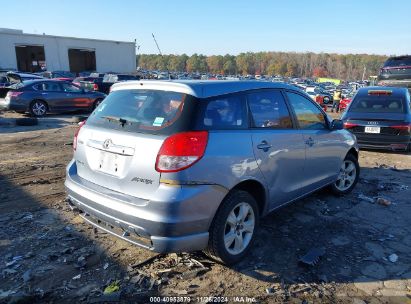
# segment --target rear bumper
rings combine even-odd
[[[138,246],[160,253],[202,250],[207,246],[209,235],[208,230],[215,213],[226,192],[223,188],[211,185],[175,186],[161,184],[158,190],[150,200],[141,200],[139,205],[119,200],[113,191],[113,196],[107,195],[111,190],[98,191],[100,186],[91,183],[82,179],[78,176],[75,162],[71,161],[67,167],[65,186],[70,204],[78,208],[82,213],[83,218],[97,227]]]
[[[400,150],[406,150],[410,142],[410,136],[401,136],[379,135],[374,135],[359,133],[354,133],[357,138],[357,141],[361,149],[362,148],[387,150],[395,151]]]
[[[7,110],[22,111],[26,111],[27,109],[27,105],[19,103],[14,103],[16,102],[11,101],[7,98],[0,98],[0,110]]]

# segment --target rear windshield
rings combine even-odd
[[[105,76],[104,74],[103,81],[104,82],[116,82],[117,80],[117,75],[107,74]]]
[[[406,66],[411,66],[411,57],[397,57],[395,58],[391,58],[386,61],[384,65],[384,67],[389,67]]]
[[[401,98],[388,97],[384,96],[376,96],[374,97],[362,97],[354,98],[350,107],[350,112],[357,112],[378,113],[405,113],[404,102]]]
[[[105,128],[135,132],[161,134],[170,134],[184,129],[188,120],[181,117],[188,117],[191,115],[181,115],[190,110],[189,101],[192,97],[181,93],[167,91],[147,90],[120,90],[110,93],[88,118],[87,124]]]

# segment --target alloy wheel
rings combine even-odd
[[[44,103],[40,102],[35,102],[32,106],[32,111],[35,115],[36,116],[43,116],[46,112],[46,105]]]
[[[345,160],[342,165],[340,169],[339,175],[337,180],[335,183],[336,188],[341,191],[344,191],[348,189],[352,186],[356,179],[357,172],[356,167],[353,161],[349,160]]]
[[[235,255],[239,254],[245,250],[248,246],[252,238],[254,231],[256,222],[255,220],[255,216],[252,206],[245,202],[242,202],[235,206],[229,214],[226,221],[224,229],[224,242],[225,248],[230,254]]]

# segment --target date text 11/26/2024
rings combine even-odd
[[[197,303],[255,303],[258,301],[254,297],[238,296],[229,297],[221,296],[192,296],[194,297],[188,296],[161,296],[159,297],[150,297],[150,303],[188,303],[192,302]]]

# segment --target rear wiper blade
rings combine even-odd
[[[115,121],[119,122],[123,127],[126,123],[127,125],[127,120],[120,117],[110,116],[103,116],[101,117],[110,121]]]

